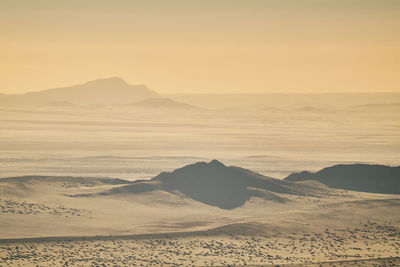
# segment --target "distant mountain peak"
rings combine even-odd
[[[208,165],[220,167],[226,167],[224,164],[219,161],[215,159],[211,160],[208,164]]]
[[[136,90],[140,90],[151,91],[145,84],[138,84],[132,85],[127,82],[123,79],[117,76],[112,76],[114,77],[95,79],[97,80],[92,80],[82,84],[75,85],[76,88],[76,86],[85,87],[94,87],[111,89],[118,88],[116,89]],[[152,99],[154,98],[149,97],[142,100]],[[152,91],[154,93],[157,98],[159,98],[159,97],[156,93]]]
[[[105,78],[104,78],[93,80],[86,82],[86,84],[105,84],[109,85],[111,84],[115,84],[122,85],[120,84],[127,85],[128,85],[128,83],[120,77],[114,76],[115,77]]]
[[[126,104],[151,99],[160,98],[158,94],[142,84],[135,85],[131,85],[119,77],[114,76],[109,78],[98,79],[67,87],[62,87],[26,93],[21,95],[12,96],[12,99],[9,98],[2,101],[8,103],[20,105],[25,104],[32,104],[36,105],[45,104],[53,102],[70,102],[74,104],[85,105],[113,105]]]
[[[101,78],[96,80],[108,80],[121,81],[125,82],[126,81],[121,78],[117,76],[113,76],[108,78]]]
[[[116,80],[125,82],[126,81],[121,78],[117,76],[114,76],[107,79],[112,80]]]

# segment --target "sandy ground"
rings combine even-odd
[[[145,266],[151,265],[186,266],[192,265],[199,266],[216,266],[257,264],[305,264],[310,263],[395,257],[400,256],[399,231],[388,224],[365,223],[357,225],[353,228],[332,228],[317,232],[308,230],[293,229],[290,234],[282,232],[251,234],[244,235],[236,232],[242,227],[258,228],[261,232],[262,225],[256,225],[234,226],[235,229],[214,229],[209,231],[181,234],[115,237],[101,237],[82,240],[78,238],[62,239],[64,238],[49,239],[1,241],[0,246],[1,262],[7,265],[37,265],[44,266],[67,265],[122,265]]]
[[[153,266],[162,265],[171,266],[184,265],[207,266],[257,264],[293,264],[400,257],[400,196],[360,193],[333,189],[327,197],[302,197],[286,195],[291,200],[286,203],[278,203],[257,198],[253,198],[243,206],[232,210],[224,210],[199,203],[179,195],[159,191],[135,195],[71,197],[77,193],[98,191],[121,186],[94,179],[64,177],[54,178],[19,178],[4,180],[0,183],[1,196],[0,201],[0,261],[2,265],[41,266],[69,265],[73,266],[114,265]]]

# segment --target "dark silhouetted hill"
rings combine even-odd
[[[171,172],[165,172],[161,173],[149,181],[137,181],[132,184],[112,189],[102,194],[109,195],[123,193],[127,193],[138,194],[157,190],[161,190],[173,193],[178,193],[197,201],[224,209],[232,209],[241,206],[252,197],[258,197],[277,202],[286,202],[285,198],[275,193],[306,195],[314,195],[320,193],[318,189],[308,186],[280,180],[264,176],[242,168],[232,166],[228,167],[215,159],[209,163],[201,162],[189,165]]]
[[[357,191],[374,193],[393,194],[400,194],[400,167],[392,167],[380,165],[354,164],[349,165],[337,165],[323,169],[317,172],[313,173],[307,171],[291,174],[283,180],[293,182],[297,181],[312,180],[318,181],[332,188],[352,190]]]

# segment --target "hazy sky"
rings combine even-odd
[[[157,1],[81,0],[76,1],[0,0],[0,93],[16,93],[74,84],[105,77],[118,76],[133,84],[143,83],[160,93],[231,92],[311,92],[400,91],[400,1],[374,0],[294,0],[290,1],[280,0],[241,1],[229,0],[161,0]]]

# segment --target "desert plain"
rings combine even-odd
[[[338,266],[395,266],[399,264],[400,250],[400,195],[363,192],[328,187],[316,181],[285,182],[284,178],[292,173],[305,170],[314,171],[337,164],[381,164],[396,166],[400,144],[399,132],[400,120],[397,105],[315,108],[291,108],[245,107],[235,109],[171,108],[116,106],[61,106],[55,105],[26,110],[21,107],[5,107],[1,109],[1,127],[0,232],[0,265],[5,266],[205,266],[277,265]],[[209,177],[206,188],[215,188],[223,192],[220,196],[212,190],[197,191],[192,188],[179,188],[166,177],[160,186],[160,181],[151,182],[159,173],[172,171],[186,166],[199,166],[197,177]],[[224,171],[238,171],[278,186],[278,188],[267,185],[228,184]],[[225,192],[232,199],[242,198],[230,206],[224,197]],[[204,201],[203,194],[213,200]]]

